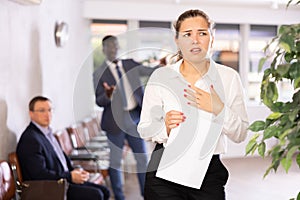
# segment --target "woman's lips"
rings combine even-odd
[[[200,53],[202,51],[201,48],[192,48],[190,51],[190,52],[195,53]]]

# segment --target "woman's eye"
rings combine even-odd
[[[199,35],[201,36],[205,36],[209,33],[205,32],[199,32]]]
[[[183,37],[188,37],[192,34],[188,33],[183,34]]]

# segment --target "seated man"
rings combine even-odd
[[[67,200],[109,200],[109,191],[106,187],[88,182],[87,181],[89,177],[89,173],[83,170],[73,168],[69,159],[63,152],[55,138],[49,125],[52,117],[52,106],[51,102],[47,97],[37,96],[32,99],[29,104],[29,113],[31,120],[31,122],[23,133],[17,145],[17,154],[20,164],[23,177],[24,180],[58,180],[65,177],[69,183],[69,188],[67,192]]]

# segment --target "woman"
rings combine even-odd
[[[151,157],[146,178],[144,200],[179,200],[183,199],[194,200],[214,200],[225,199],[224,187],[228,178],[228,172],[218,156],[226,152],[226,137],[237,143],[246,139],[248,120],[245,105],[242,85],[238,73],[230,68],[216,63],[210,59],[210,52],[213,42],[213,24],[205,13],[199,10],[189,10],[180,15],[174,26],[176,32],[175,41],[179,50],[177,62],[167,67],[156,70],[151,76],[146,87],[138,130],[144,139],[154,141],[156,145]]]

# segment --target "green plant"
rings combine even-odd
[[[283,25],[279,27],[278,35],[264,48],[265,57],[261,58],[259,65],[260,71],[267,60],[271,59],[271,65],[265,70],[261,84],[261,92],[260,96],[261,100],[272,112],[265,120],[256,121],[249,126],[249,130],[250,130],[256,133],[250,140],[246,147],[246,154],[252,154],[257,151],[260,157],[271,156],[272,162],[266,171],[264,177],[268,175],[271,170],[277,171],[278,167],[281,165],[285,170],[288,173],[294,159],[300,168],[300,24],[293,24],[291,25]],[[292,100],[287,102],[282,102],[278,100],[278,91],[277,84],[285,80],[289,80],[294,89]],[[266,140],[274,139],[278,142],[268,150],[266,150]],[[297,200],[300,200],[300,191],[297,196]],[[287,5],[287,7],[294,1],[290,0]],[[295,4],[299,5],[300,1],[296,1]]]

